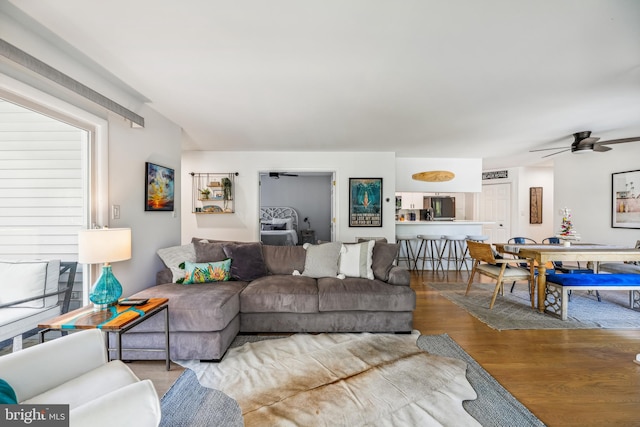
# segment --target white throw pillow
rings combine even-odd
[[[344,275],[347,277],[353,277],[366,278],[372,280],[374,279],[374,274],[372,268],[373,249],[375,244],[375,240],[370,240],[365,242],[354,244],[343,244],[340,256],[339,267],[339,273]]]
[[[342,242],[330,242],[317,245],[312,245],[307,243],[302,246],[306,249],[305,268],[301,275],[313,278],[334,277],[338,276],[338,262],[342,246]]]
[[[59,270],[60,260],[49,261],[45,260],[2,260],[0,263],[0,304],[5,304],[24,299],[39,296],[49,292],[53,292],[58,289]],[[15,307],[42,308],[46,306],[44,299],[39,299],[15,305]],[[55,305],[58,301],[58,297],[54,296],[46,299],[47,306]]]
[[[159,249],[157,253],[165,265],[167,267],[171,270],[173,278],[171,279],[174,283],[178,280],[185,277],[186,270],[180,268],[180,264],[187,262],[196,262],[195,248],[192,242],[190,244]]]

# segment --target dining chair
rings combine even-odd
[[[588,268],[582,268],[579,261],[576,260],[577,266],[567,265],[560,261],[552,261],[555,272],[558,272],[566,274],[592,274],[594,271]],[[549,237],[542,240],[542,244],[561,244],[559,237]],[[598,302],[601,302],[601,297],[598,290],[596,290],[596,297]],[[568,291],[568,301],[571,302],[571,297],[572,291]],[[590,289],[588,292],[592,292]]]
[[[579,261],[577,261],[577,266],[567,265],[560,261],[552,261],[553,267],[556,272],[571,274],[592,274],[594,270],[587,268],[582,268]],[[542,240],[542,244],[561,244],[559,237],[549,237]]]
[[[525,237],[513,237],[508,240],[508,244],[538,244],[536,243],[538,242],[533,239]],[[529,266],[528,262],[522,262],[518,264],[522,268],[528,269],[530,267]],[[515,282],[514,280],[511,287],[510,292],[513,292],[515,286]],[[520,257],[519,257],[519,259],[524,259]],[[536,273],[534,274],[537,274],[537,270]]]
[[[515,281],[522,280],[526,280],[529,285],[529,290],[532,309],[534,306],[534,294],[535,288],[532,282],[531,272],[527,269],[516,266],[512,266],[506,267],[510,264],[520,264],[519,260],[514,258],[510,259],[496,259],[494,253],[490,244],[468,240],[466,241],[470,256],[473,261],[473,266],[471,274],[469,278],[465,294],[467,295],[473,282],[474,277],[476,273],[482,274],[497,280],[489,307],[492,310],[499,290],[504,295],[503,282],[506,279]]]

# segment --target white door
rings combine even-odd
[[[483,225],[483,234],[489,235],[489,242],[494,243],[507,242],[511,233],[510,219],[511,215],[511,204],[510,200],[511,190],[511,183],[504,184],[486,184],[482,186],[482,191],[480,199],[480,207],[481,221],[487,221],[493,223]]]

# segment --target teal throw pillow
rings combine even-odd
[[[0,378],[0,404],[17,404],[17,398],[15,392],[11,386],[4,380]]]
[[[188,284],[205,283],[227,281],[230,279],[231,263],[231,259],[228,258],[224,260],[216,262],[201,263],[185,262],[184,264],[185,276],[183,279],[179,279],[176,283]]]

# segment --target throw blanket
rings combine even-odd
[[[386,334],[346,334],[297,334],[286,338],[261,341],[230,349],[220,364],[201,363],[197,361],[180,361],[182,365],[195,371],[202,385],[220,390],[235,399],[241,407],[246,426],[358,426],[365,425],[388,426],[480,426],[462,407],[462,400],[476,399],[477,395],[466,379],[466,363],[460,360],[431,355],[419,349],[415,344],[419,334],[404,335]]]

